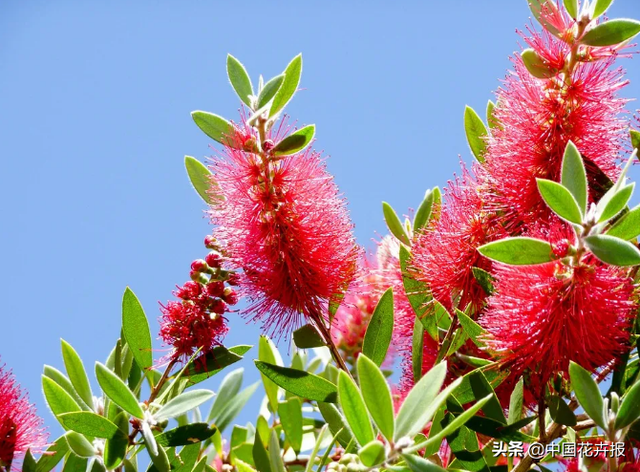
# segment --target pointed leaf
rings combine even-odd
[[[291,447],[296,453],[299,453],[301,449],[303,437],[303,425],[302,406],[299,398],[293,397],[286,401],[279,404],[278,413],[287,440],[288,440]]]
[[[511,425],[519,421],[522,417],[524,402],[524,380],[521,376],[513,390],[510,397],[509,407],[508,414],[508,419],[507,423]]]
[[[594,0],[593,5],[593,14],[590,18],[595,19],[602,15],[609,7],[613,2],[613,0]],[[574,0],[572,1],[576,1],[578,0]]]
[[[534,50],[529,47],[521,52],[522,61],[529,73],[534,77],[541,79],[549,79],[558,73],[557,69],[550,68],[546,61]]]
[[[578,15],[578,0],[564,0],[564,4],[565,8],[569,14],[573,19],[577,19]]]
[[[606,233],[607,235],[619,238],[625,240],[632,240],[640,235],[640,205],[638,205],[620,218]]]
[[[418,382],[422,376],[424,349],[424,328],[421,322],[416,318],[414,321],[414,326],[412,338],[412,368],[414,383]]]
[[[256,431],[256,435],[253,446],[252,451],[253,459],[255,464],[258,471],[263,472],[272,472],[269,456],[260,435],[259,431]]]
[[[359,450],[358,454],[361,461],[364,466],[368,467],[372,467],[376,465],[380,464],[385,460],[386,456],[385,450],[385,446],[382,442],[378,440],[374,440],[363,447]]]
[[[587,32],[580,40],[581,43],[590,46],[611,46],[619,44],[631,39],[640,32],[640,22],[632,19],[612,19],[599,24]]]
[[[268,451],[271,467],[272,472],[285,472],[284,462],[282,458],[279,440],[277,433],[272,429],[269,441]]]
[[[266,336],[262,335],[259,339],[259,360],[270,364],[281,365],[281,357],[272,341]],[[278,407],[280,392],[277,384],[276,384],[266,376],[262,375],[261,377],[263,382],[264,388],[271,407],[271,411],[276,412]]]
[[[358,377],[363,398],[369,413],[382,434],[387,440],[392,441],[394,432],[394,409],[390,390],[385,378],[377,365],[363,354],[360,354],[357,360],[357,367]]]
[[[573,196],[578,204],[582,214],[586,214],[588,199],[588,185],[585,166],[579,151],[573,142],[569,141],[566,147],[562,163],[561,179],[561,183]]]
[[[250,108],[252,107],[251,101],[248,97],[253,94],[253,90],[250,78],[244,66],[234,57],[230,53],[227,56],[227,75],[232,86],[241,100]]]
[[[337,408],[332,403],[318,402],[318,407],[322,416],[328,425],[331,433],[337,435],[338,442],[345,448],[352,442],[353,436],[344,418]]]
[[[275,145],[271,152],[276,157],[284,156],[294,154],[302,150],[308,146],[314,138],[315,132],[315,125],[308,125],[294,132]]]
[[[79,406],[73,398],[60,386],[50,378],[43,375],[42,378],[42,383],[44,395],[48,405],[52,412],[55,416],[64,413],[79,411],[81,410]]]
[[[225,430],[242,410],[255,392],[259,384],[258,381],[243,390],[231,400],[221,414],[218,416],[216,424],[221,432]]]
[[[363,342],[362,353],[374,361],[377,365],[381,365],[385,358],[391,341],[394,321],[394,312],[393,293],[392,288],[388,288],[379,300],[368,325]]]
[[[235,363],[241,360],[243,355],[250,350],[252,346],[248,345],[240,345],[227,348],[220,346],[214,348],[208,353],[200,356],[188,365],[184,375],[189,378],[189,385],[194,385],[207,379],[217,374],[226,367]]]
[[[96,377],[104,393],[116,404],[124,410],[134,416],[140,419],[144,419],[144,413],[134,394],[129,389],[125,383],[114,373],[99,362],[96,362]]]
[[[447,470],[417,455],[403,454],[402,456],[412,472],[444,472]]]
[[[93,398],[88,378],[81,359],[77,353],[70,344],[63,340],[61,340],[62,348],[62,353],[67,373],[72,384],[77,393],[87,405],[92,406],[93,404]]]
[[[571,360],[569,368],[570,379],[577,398],[580,404],[588,415],[597,425],[606,430],[606,425],[603,413],[603,399],[597,384],[588,371]]]
[[[216,426],[210,426],[206,423],[193,423],[186,425],[177,427],[159,434],[155,439],[158,444],[165,447],[174,447],[194,444],[209,439],[217,430]]]
[[[131,350],[138,367],[144,370],[151,368],[153,361],[151,337],[150,331],[147,319],[143,309],[137,297],[131,289],[127,287],[123,295],[122,308],[122,329],[124,337]]]
[[[537,239],[526,237],[512,237],[489,243],[479,247],[478,250],[481,254],[490,259],[512,265],[531,265],[549,262],[553,260],[553,250],[551,246],[548,242]]]
[[[593,235],[585,238],[585,244],[594,255],[603,262],[617,266],[630,266],[640,264],[640,250],[631,243],[610,235]]]
[[[557,423],[568,426],[572,427],[577,424],[577,419],[574,413],[565,402],[564,400],[557,395],[553,395],[549,400],[549,412],[552,419]]]
[[[387,225],[391,233],[399,240],[406,245],[410,245],[409,237],[406,233],[403,225],[398,216],[392,207],[386,202],[382,202],[383,212],[384,218]]]
[[[92,457],[96,454],[96,450],[93,446],[83,435],[73,431],[70,431],[66,433],[65,437],[70,448],[77,456],[87,458]]]
[[[426,226],[430,219],[432,211],[434,200],[434,190],[427,190],[425,196],[416,213],[414,218],[413,225],[414,231],[418,231]]]
[[[339,371],[338,381],[339,402],[349,426],[359,444],[364,445],[368,443],[374,439],[374,433],[363,398],[357,386],[351,377],[343,371]]]
[[[177,417],[195,408],[210,399],[215,395],[213,391],[202,389],[196,389],[185,392],[169,401],[169,402],[158,410],[154,415],[157,421],[161,421],[165,419]]]
[[[59,463],[69,450],[68,444],[66,440],[65,436],[61,436],[52,444],[48,447],[37,461],[36,466],[36,472],[50,472]]]
[[[626,206],[632,195],[635,186],[635,182],[630,184],[614,192],[607,192],[600,202],[598,202],[596,214],[599,222],[603,222],[611,219],[620,213]]]
[[[285,77],[281,85],[276,92],[271,105],[269,113],[269,117],[273,117],[282,110],[289,102],[296,92],[299,84],[302,71],[302,56],[300,53],[290,62],[284,72]]]
[[[235,129],[232,124],[220,116],[204,111],[196,110],[191,113],[192,118],[196,124],[205,134],[219,143],[231,146],[234,146]]]
[[[212,178],[212,174],[208,168],[198,160],[191,156],[185,156],[185,167],[191,184],[200,197],[208,204],[213,204],[219,198],[224,198],[222,197],[214,197],[210,192],[214,189],[218,188],[217,184]]]
[[[465,131],[468,143],[471,150],[478,162],[483,163],[487,147],[485,140],[488,132],[483,122],[476,112],[470,107],[466,105],[464,115],[464,123]]]
[[[210,411],[207,422],[212,423],[217,423],[217,419],[223,412],[227,406],[236,396],[240,390],[242,383],[244,370],[242,367],[227,374],[220,385],[219,389]]]
[[[264,85],[259,94],[258,97],[257,109],[261,109],[265,107],[274,96],[281,86],[284,80],[285,76],[284,74],[281,74],[271,79]]]
[[[335,403],[337,399],[337,389],[334,384],[323,378],[313,374],[295,369],[283,367],[260,361],[255,361],[256,366],[261,372],[275,383],[284,389],[302,398],[324,402]]]
[[[70,430],[89,436],[108,439],[118,434],[122,434],[116,425],[106,418],[91,412],[86,412],[72,412],[59,415],[59,419],[63,425]]]
[[[295,345],[300,349],[304,349],[322,347],[326,346],[326,344],[314,326],[307,324],[293,332],[293,337]]]
[[[559,216],[567,221],[577,224],[581,224],[582,220],[582,214],[578,205],[575,199],[568,189],[561,184],[550,180],[542,179],[537,178],[537,183],[539,191],[544,200],[551,209]]]
[[[640,411],[637,406],[640,405],[640,382],[636,382],[626,393],[623,398],[616,416],[615,425],[615,429],[618,430],[622,429],[630,425],[640,417]]]

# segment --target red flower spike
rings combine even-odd
[[[5,370],[4,366],[0,366],[0,467],[5,467],[12,463],[12,470],[18,471],[22,468],[17,466],[29,448],[33,453],[40,453],[46,448],[48,436],[43,425],[43,420],[37,416],[35,406],[29,403],[28,395],[23,392],[10,371]]]
[[[226,198],[216,200],[211,209],[212,221],[216,226],[213,234],[229,254],[230,264],[243,271],[242,290],[252,301],[245,314],[253,319],[262,321],[266,329],[284,335],[301,324],[304,318],[316,318],[325,312],[327,303],[347,286],[355,274],[358,251],[345,205],[332,178],[327,172],[321,156],[310,148],[300,153],[284,157],[276,162],[263,161],[261,157],[227,146],[223,155],[215,159],[211,169],[219,186],[216,191]],[[282,127],[268,138],[278,142],[284,135]]]

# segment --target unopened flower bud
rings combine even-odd
[[[230,286],[235,286],[239,285],[240,280],[240,276],[237,273],[233,272],[231,273],[230,273],[227,280],[226,279],[227,284],[232,285]]]
[[[198,259],[193,261],[191,265],[191,270],[193,271],[202,272],[206,272],[210,269],[209,268],[205,260],[201,259]]]
[[[244,141],[243,146],[243,150],[247,152],[255,152],[257,143],[255,139],[252,137]]]
[[[191,270],[190,273],[190,277],[194,282],[201,283],[207,283],[207,279],[206,278],[201,272],[193,270]]]
[[[211,235],[207,235],[204,240],[204,244],[206,248],[211,249],[215,249],[217,246],[217,242],[215,238]]]
[[[201,294],[202,290],[200,284],[194,281],[188,281],[181,287],[176,291],[176,296],[184,300],[188,300],[196,298]]]
[[[271,139],[267,139],[262,143],[262,147],[265,152],[269,152],[270,150],[274,148],[275,144],[274,143]]]
[[[217,298],[210,300],[209,306],[209,310],[214,313],[221,315],[225,313],[226,309],[226,304],[221,299]]]
[[[206,256],[205,260],[208,265],[213,268],[219,268],[222,262],[222,256],[218,251],[214,250],[213,250]]]
[[[209,296],[214,297],[219,297],[223,296],[224,292],[224,283],[220,281],[213,281],[208,283],[206,287],[207,293]]]
[[[223,299],[226,303],[230,305],[234,305],[238,303],[238,298],[237,294],[234,289],[230,288],[231,287],[226,287],[224,290],[223,295]]]

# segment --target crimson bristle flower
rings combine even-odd
[[[633,297],[634,283],[617,268],[603,265],[589,257],[579,265],[574,267],[566,266],[559,261],[531,266],[515,266],[496,264],[494,274],[496,278],[495,292],[489,299],[487,312],[480,318],[480,324],[488,331],[487,346],[512,372],[518,374],[527,371],[534,383],[544,384],[557,373],[567,374],[569,362],[573,361],[592,372],[610,362],[627,349],[629,322],[638,307]]]
[[[494,239],[500,239],[504,234],[499,225],[491,224],[490,218],[483,209],[483,199],[478,190],[478,178],[473,174],[481,169],[475,167],[470,171],[463,166],[462,175],[449,183],[444,192],[444,201],[440,216],[436,223],[426,230],[418,234],[412,247],[412,264],[415,270],[414,277],[427,284],[434,298],[451,312],[454,306],[464,309],[469,303],[474,307],[480,307],[485,299],[486,294],[473,275],[473,266],[489,271],[492,264],[477,251],[478,247]]]
[[[226,146],[223,155],[215,158],[211,169],[218,186],[213,190],[224,199],[218,198],[212,206],[210,214],[215,227],[213,235],[225,248],[232,264],[243,271],[241,282],[242,293],[247,295],[251,302],[244,314],[254,320],[262,322],[265,329],[283,336],[307,319],[317,319],[325,315],[328,302],[344,291],[355,274],[359,252],[352,234],[352,225],[343,200],[319,153],[310,148],[296,154],[272,159]],[[283,125],[268,138],[278,143],[285,134]],[[245,128],[240,133],[253,132]]]
[[[514,235],[529,223],[550,217],[550,210],[541,198],[536,182],[536,177],[559,181],[562,158],[568,141],[574,142],[583,156],[592,192],[591,197],[597,200],[602,194],[601,188],[609,180],[615,181],[619,174],[618,159],[626,137],[627,121],[621,117],[627,100],[618,96],[619,92],[628,82],[624,80],[622,69],[612,69],[615,57],[589,62],[578,62],[570,74],[563,73],[543,79],[533,77],[526,68],[521,57],[513,57],[514,71],[507,76],[497,94],[497,105],[493,113],[499,126],[494,127],[487,139],[487,151],[484,156],[487,182],[482,185],[487,193],[487,209],[501,215],[501,221]],[[530,31],[525,40],[551,68],[562,69],[571,47],[553,35]],[[600,48],[586,48],[584,54],[605,54]]]
[[[21,388],[10,371],[6,370],[4,366],[0,365],[0,469],[10,467],[16,471],[21,469],[15,465],[22,460],[27,450],[37,454],[46,448],[48,435],[43,425],[43,420],[38,416],[34,405],[30,404],[28,396]]]

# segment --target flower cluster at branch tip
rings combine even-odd
[[[24,456],[28,449],[35,454],[43,451],[47,445],[48,435],[43,425],[42,419],[37,415],[34,405],[30,404],[27,394],[23,392],[10,371],[6,370],[4,366],[0,365],[0,470],[8,470],[10,465],[14,470],[20,470],[15,466]]]
[[[173,347],[169,358],[186,360],[199,349],[204,355],[221,343],[228,330],[224,314],[229,311],[229,307],[238,303],[238,294],[234,288],[238,283],[238,277],[236,273],[223,268],[223,263],[227,260],[214,237],[209,235],[205,239],[204,244],[210,251],[204,259],[198,259],[192,262],[190,274],[191,280],[186,282],[173,293],[180,300],[170,301],[161,306],[160,336],[165,344]]]

